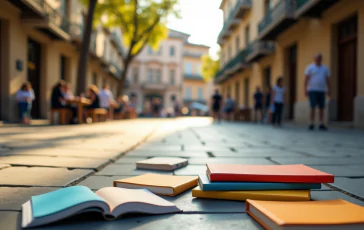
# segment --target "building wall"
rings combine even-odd
[[[221,88],[225,97],[230,88],[231,93],[235,90],[236,83],[240,82],[241,93],[237,99],[233,92],[232,97],[242,103],[246,101],[244,83],[244,79],[249,78],[249,98],[250,106],[253,102],[252,94],[257,86],[264,87],[264,68],[271,67],[271,84],[274,85],[278,77],[284,77],[287,88],[289,85],[289,81],[287,53],[288,48],[293,45],[297,44],[297,73],[294,110],[294,116],[293,120],[298,123],[304,123],[308,122],[308,115],[309,111],[308,100],[305,95],[304,82],[305,77],[304,72],[308,64],[312,63],[313,56],[319,52],[323,54],[324,60],[324,64],[328,66],[331,72],[332,89],[331,96],[328,103],[326,121],[334,121],[338,119],[338,65],[337,30],[337,24],[346,19],[357,14],[358,21],[357,56],[357,81],[356,79],[357,94],[353,103],[355,104],[353,125],[357,127],[364,127],[364,66],[360,64],[364,57],[364,6],[363,1],[349,0],[338,2],[325,11],[320,18],[302,17],[292,26],[287,29],[275,39],[275,49],[272,54],[264,57],[258,61],[251,64],[250,68],[245,68],[242,73],[238,73],[221,83]],[[245,49],[245,29],[248,24],[250,25],[250,40],[253,41],[258,38],[258,28],[259,22],[264,18],[264,1],[252,1],[253,6],[245,15],[230,36],[221,46],[222,53],[221,57],[221,69],[225,66],[230,59],[234,58],[236,53],[238,53],[237,47],[233,44],[237,36],[240,36],[240,50]],[[223,7],[225,16],[229,12],[226,7],[228,1],[224,1]],[[231,58],[228,57],[229,47],[233,47]],[[280,1],[276,0],[271,3],[271,8]],[[287,89],[286,100],[288,104],[289,92]]]

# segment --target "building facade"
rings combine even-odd
[[[188,39],[190,35],[174,30],[169,30],[168,38],[160,42],[159,50],[154,50],[149,47],[145,47],[137,57],[133,61],[127,75],[129,86],[127,90],[127,95],[135,95],[137,99],[138,112],[143,111],[146,102],[151,102],[153,98],[159,98],[165,109],[173,108],[173,101],[177,100],[179,105],[183,105],[187,98],[189,102],[195,100],[206,101],[205,88],[207,84],[202,79],[199,69],[201,65],[201,56],[208,52],[208,47],[189,43]],[[197,97],[198,91],[202,93],[202,97]],[[188,97],[186,93],[187,90],[191,90]],[[199,90],[201,87],[203,90]]]
[[[83,28],[83,20],[87,10],[76,1],[66,0],[53,0],[37,1],[33,0],[11,1],[0,1],[0,111],[0,120],[11,121],[16,121],[18,117],[17,112],[17,103],[15,99],[15,93],[25,81],[29,81],[33,87],[36,98],[33,104],[32,115],[34,119],[44,119],[48,117],[52,87],[61,79],[68,81],[75,89],[77,78],[78,59]],[[106,81],[115,87],[111,89],[116,91],[116,84],[122,70],[121,59],[121,32],[116,30],[112,31],[98,28],[93,32],[90,50],[90,56],[88,64],[87,79],[88,84],[95,84],[99,87]]]
[[[364,0],[237,0],[223,0],[220,7],[224,13],[224,26],[218,38],[218,42],[221,46],[221,68],[215,80],[221,87],[224,96],[230,93],[239,105],[253,106],[253,94],[256,86],[266,87],[275,84],[278,77],[283,77],[287,91],[285,101],[285,118],[300,123],[307,123],[309,112],[308,100],[305,95],[304,82],[305,77],[304,73],[306,66],[312,63],[314,54],[322,53],[324,58],[324,64],[329,67],[331,74],[331,96],[328,101],[326,121],[337,121],[351,122],[355,127],[364,127],[364,65],[360,65],[360,60],[364,60]]]

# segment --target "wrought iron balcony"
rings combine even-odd
[[[156,81],[148,81],[142,84],[142,88],[146,90],[157,91],[163,91],[167,90],[167,89],[169,85],[168,84]]]
[[[301,16],[308,17],[320,17],[323,12],[336,3],[340,1],[338,0],[295,0],[297,1],[296,6],[296,17],[303,17]]]
[[[283,32],[287,29],[293,24],[295,23],[295,18],[296,0],[280,0],[273,8],[269,10],[267,14],[259,24],[258,28],[259,34],[259,38],[262,40],[275,40],[277,36]]]
[[[200,58],[204,55],[201,53],[191,52],[189,51],[185,51],[183,55],[186,57],[199,58]]]
[[[238,0],[235,6],[232,11],[232,14],[233,18],[240,19],[243,17],[246,12],[247,11],[252,8],[252,0]]]
[[[121,79],[122,70],[120,66],[121,65],[116,64],[118,63],[111,62],[108,67],[109,72],[116,78],[119,80]]]
[[[272,54],[274,51],[274,46],[275,48],[274,42],[266,41],[255,40],[255,41],[251,43],[248,47],[247,51],[246,62],[250,63],[253,62],[257,61],[265,56]]]
[[[186,74],[185,72],[184,77],[185,79],[194,80],[203,80],[203,77],[201,75],[197,74]]]
[[[70,33],[72,40],[78,43],[82,42],[84,30],[84,25],[81,23],[73,23],[71,24],[70,25]]]
[[[216,74],[215,78],[215,82],[219,83],[220,82],[224,81],[226,79],[230,76],[248,67],[249,67],[249,63],[246,62],[246,58],[248,54],[249,49],[245,49],[241,51],[232,59]]]

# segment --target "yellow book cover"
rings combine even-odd
[[[229,200],[235,200],[244,201],[248,199],[260,200],[277,201],[310,201],[310,190],[285,190],[263,191],[202,191],[200,187],[197,187],[192,190],[192,196],[200,198],[220,199]]]
[[[314,201],[304,202],[283,202],[269,201],[247,200],[246,205],[246,211],[251,216],[267,230],[274,229],[282,229],[286,230],[295,229],[323,229],[342,230],[346,229],[355,230],[359,230],[364,229],[364,207],[339,199],[339,200]]]
[[[171,175],[153,174],[149,173],[142,175],[123,179],[114,181],[114,187],[117,187],[133,189],[139,189],[143,188],[147,189],[152,192],[159,195],[174,196],[196,186],[198,182],[198,176],[177,176]]]

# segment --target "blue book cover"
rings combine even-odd
[[[258,190],[256,191],[263,190],[303,190],[320,189],[322,184],[296,183],[276,183],[254,182],[210,182],[207,175],[199,175],[199,183],[201,190],[206,191],[245,191],[249,190],[251,191]]]
[[[88,188],[84,186],[72,186],[48,193],[32,197],[31,202],[32,200],[32,206],[33,216],[36,218],[42,217],[54,214],[72,207],[86,202],[95,201],[99,201],[103,202],[104,201]]]

